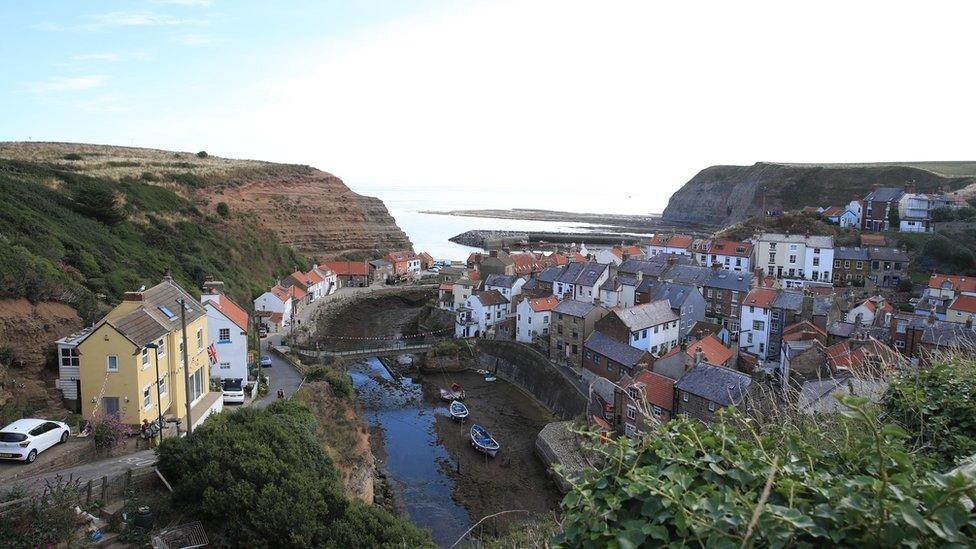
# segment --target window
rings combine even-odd
[[[179,340],[179,356],[180,364],[182,367],[185,363],[184,358],[184,343],[181,337]]]
[[[143,395],[143,400],[144,408],[149,408],[151,405],[151,392],[150,390],[153,385],[149,385],[144,388]]]
[[[142,360],[142,369],[148,368],[149,364],[149,349],[147,348],[143,348],[142,353],[141,362]]]
[[[653,330],[655,334],[660,332],[659,331],[660,326],[654,326],[654,330]]]
[[[752,344],[753,342],[753,334],[752,332],[748,332],[747,335],[747,343]]]
[[[761,342],[759,344],[759,353],[762,354],[764,353],[765,349],[765,344]]]
[[[814,254],[818,254],[820,253],[820,249],[818,248],[814,248],[813,252]]]
[[[789,246],[789,250],[792,251],[796,251],[798,248],[797,244],[790,244]]]
[[[899,349],[904,349],[905,347],[905,342],[901,340],[896,340],[895,343],[895,347]]]
[[[684,402],[688,402],[688,393],[684,392],[683,391],[681,395],[683,403]]]
[[[714,412],[715,410],[715,405],[713,402],[709,402],[708,405],[708,411],[710,412]]]
[[[79,366],[79,356],[76,348],[61,348],[60,352],[61,358],[61,366]]]
[[[229,370],[231,367],[231,363],[229,362],[221,362],[220,365],[220,369]]]
[[[637,414],[636,409],[634,406],[628,405],[627,408],[627,415],[628,419],[635,420],[636,420],[636,416]]]
[[[159,379],[158,384],[159,382],[159,392],[161,396],[167,393],[167,377],[164,373]]]
[[[650,351],[652,354],[656,354],[658,350],[658,346],[656,345],[655,345],[651,347]]]
[[[820,260],[819,256],[814,256],[813,258],[812,265],[815,266],[819,266],[820,264]]]
[[[631,398],[635,400],[639,398],[639,392],[637,388],[633,386],[632,386],[628,388],[628,392]]]
[[[834,268],[840,268],[841,266],[841,261],[839,260],[834,260]]]
[[[114,355],[110,355],[106,357],[107,365],[107,372],[118,372],[118,357]]]
[[[203,380],[204,368],[199,368],[189,379],[189,393],[191,402],[195,400],[201,396],[205,388],[203,384]]]
[[[789,258],[789,263],[793,264],[797,263],[797,256],[795,255],[790,255]]]
[[[653,406],[653,412],[655,417],[659,417],[663,414],[663,409],[657,406]]]
[[[769,252],[769,263],[775,263],[775,252]]]
[[[202,328],[198,328],[196,335],[196,337],[197,347],[198,351],[203,349],[204,347],[203,336],[203,332]]]
[[[164,306],[159,306],[158,308],[169,320],[173,320],[176,316],[170,309]]]
[[[764,331],[765,327],[765,325],[764,321],[758,320],[754,320],[753,323],[753,330],[756,331]]]
[[[219,341],[224,342],[229,342],[230,340],[230,330],[227,328],[223,328],[219,329]]]
[[[640,339],[646,338],[647,336],[647,330],[645,329],[643,330],[642,330],[640,335]]]
[[[858,270],[862,270],[863,268],[863,261],[857,261],[855,264],[856,269]]]

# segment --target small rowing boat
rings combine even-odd
[[[494,457],[500,449],[500,445],[483,426],[473,424],[470,429],[471,444],[475,449],[488,455]]]
[[[463,421],[469,416],[469,412],[466,406],[461,402],[456,400],[451,403],[449,409],[450,413],[453,418]]]
[[[465,397],[465,393],[461,385],[457,383],[452,383],[450,390],[445,389],[441,388],[440,393],[441,398],[446,401],[461,400]]]

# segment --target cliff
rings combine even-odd
[[[353,193],[338,177],[307,166],[215,157],[202,153],[179,152],[140,148],[64,143],[36,143],[10,142],[0,144],[0,158],[43,164],[89,176],[117,181],[133,179],[168,188],[213,213],[219,202],[226,202],[232,211],[246,212],[262,225],[275,232],[283,243],[313,259],[333,258],[364,259],[396,249],[411,248],[411,243],[379,199]]]
[[[714,166],[704,169],[672,195],[663,214],[663,221],[675,223],[692,223],[716,226],[726,226],[759,214],[766,210],[791,210],[809,206],[845,205],[857,194],[862,197],[868,193],[873,185],[901,187],[910,182],[914,182],[919,192],[932,192],[943,186],[955,191],[976,182],[976,162],[936,162],[865,164],[788,164],[759,162],[751,166]]]

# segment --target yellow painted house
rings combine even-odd
[[[95,328],[78,344],[82,413],[86,419],[97,413],[118,414],[124,424],[139,425],[144,419],[155,420],[161,410],[164,418],[174,417],[182,419],[183,428],[187,426],[186,393],[190,395],[192,424],[197,425],[210,414],[221,409],[222,403],[219,392],[209,392],[210,384],[206,311],[200,303],[167,276],[161,283],[146,290],[125,293],[122,302],[96,324]],[[188,365],[183,362],[180,299],[185,305]],[[157,355],[160,398],[157,402]],[[189,372],[189,383],[185,383],[184,368]],[[153,344],[159,348],[146,347]]]

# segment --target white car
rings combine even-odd
[[[234,378],[232,379],[223,379],[221,385],[223,402],[226,404],[243,404],[245,401],[245,393],[242,378]]]
[[[0,458],[24,461],[28,463],[33,463],[39,453],[57,444],[67,442],[70,430],[69,426],[65,423],[40,419],[20,419],[4,427],[0,432]]]

